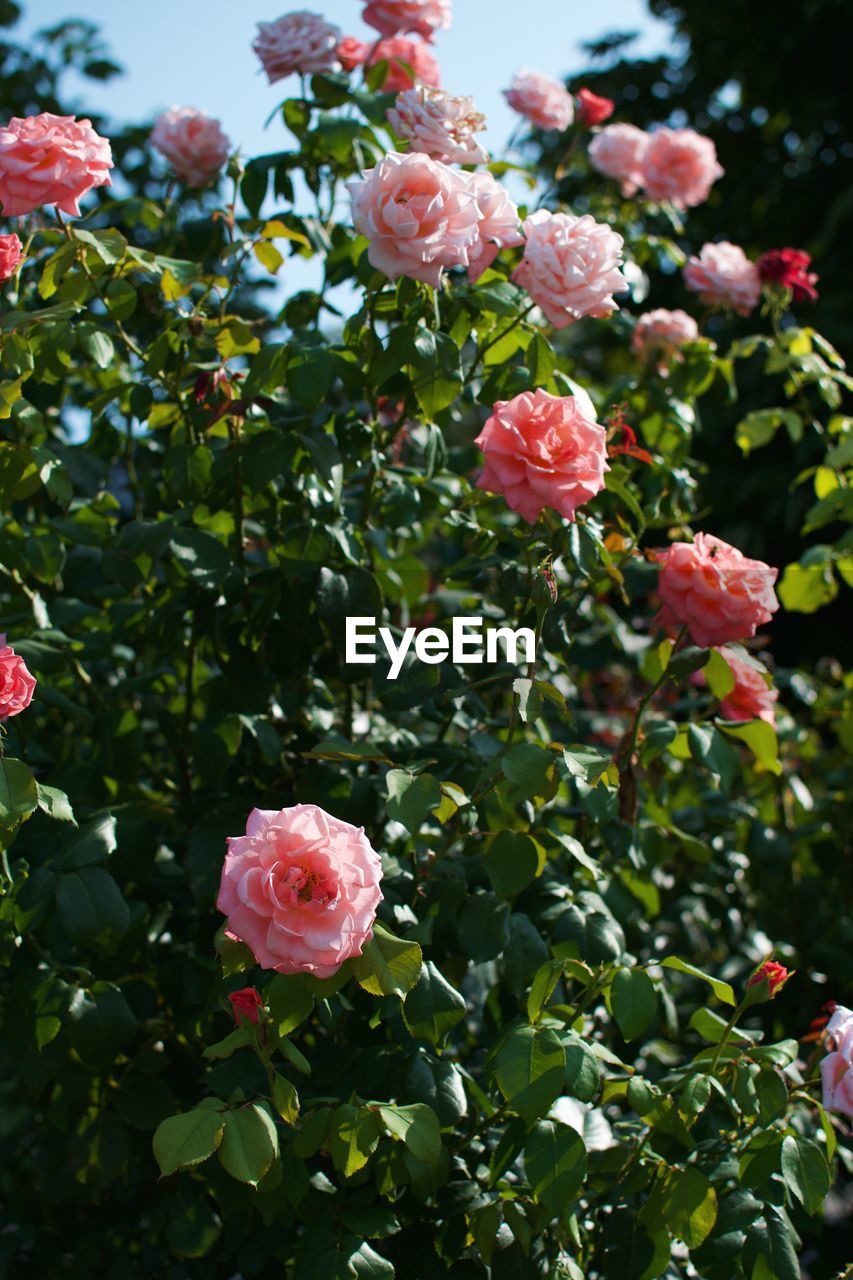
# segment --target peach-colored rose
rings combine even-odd
[[[767,683],[764,667],[754,666],[730,647],[722,647],[719,651],[729,667],[735,681],[734,688],[721,703],[721,713],[727,720],[744,721],[760,718],[775,726],[775,705],[778,699],[778,691]]]
[[[451,0],[368,0],[363,11],[364,21],[387,37],[408,33],[413,33],[429,41],[433,38],[435,31],[448,29],[451,24]]]
[[[651,134],[643,155],[643,186],[647,195],[654,200],[668,200],[679,209],[697,206],[707,200],[712,184],[725,173],[718,161],[713,141],[691,129],[660,128]]]
[[[355,229],[370,241],[368,256],[371,264],[391,279],[406,276],[435,286],[439,286],[442,270],[454,266],[468,266],[470,251],[479,244],[480,211],[475,194],[462,174],[421,153],[405,155],[390,152],[375,168],[364,171],[361,179],[349,183]]]
[[[0,235],[0,283],[7,281],[16,273],[24,257],[23,246],[18,236],[14,233],[7,235]]]
[[[563,328],[585,316],[605,317],[618,307],[612,294],[627,290],[627,282],[621,271],[623,239],[606,224],[597,222],[591,215],[578,216],[539,210],[525,220],[523,225],[526,241],[523,259],[511,278],[524,287],[555,328]]]
[[[686,625],[693,642],[700,647],[715,647],[753,636],[759,626],[767,623],[779,606],[773,587],[779,571],[763,562],[747,558],[738,549],[711,535],[699,532],[692,543],[680,542],[654,554],[660,565],[658,589],[662,605],[654,623],[667,629],[678,629]]]
[[[597,494],[604,486],[604,474],[609,468],[606,459],[606,430],[593,417],[586,402],[575,396],[555,396],[541,389],[523,393],[506,402],[497,402],[476,442],[484,454],[485,466],[477,482],[478,487],[490,492],[502,494],[510,507],[532,525],[545,507],[553,508],[569,521],[574,520],[576,510]]]
[[[201,187],[217,175],[228,157],[231,146],[218,121],[193,108],[187,107],[174,107],[159,116],[151,132],[150,141],[164,156],[179,179],[191,187]]]
[[[361,830],[310,804],[299,804],[278,811],[253,809],[248,818],[245,835],[229,838],[216,907],[226,915],[226,934],[247,944],[260,966],[286,973],[308,972],[319,978],[330,977],[348,958],[359,955],[369,938],[382,894],[379,885],[382,875],[380,859]]]
[[[19,714],[30,705],[36,685],[36,681],[27,668],[23,658],[16,654],[11,646],[6,645],[6,635],[0,635],[0,721]]]
[[[756,265],[747,258],[742,248],[726,241],[715,243],[705,243],[698,256],[692,256],[684,268],[684,278],[687,289],[698,294],[703,303],[729,307],[742,315],[748,315],[760,301],[761,283]]]
[[[563,84],[540,72],[524,69],[514,75],[510,88],[504,91],[504,96],[511,108],[541,129],[563,131],[571,124],[574,117],[574,100]]]
[[[369,44],[359,40],[353,36],[346,36],[336,45],[336,56],[337,60],[345,71],[350,72],[366,61],[370,48]]]
[[[60,116],[50,113],[42,113],[31,117],[13,118],[4,126],[0,126],[0,202],[4,217],[19,217],[51,203],[67,215],[80,216],[79,201],[92,188],[112,183],[108,171],[114,166],[109,141],[97,134],[88,119],[77,120],[74,116]]]
[[[340,30],[319,15],[303,10],[289,13],[272,22],[258,22],[258,34],[251,46],[261,63],[271,85],[292,73],[309,74],[338,69],[337,47],[342,37]]]
[[[394,107],[388,109],[387,118],[397,136],[409,143],[411,151],[419,151],[445,163],[456,163],[466,165],[482,164],[488,162],[488,154],[477,144],[474,135],[485,128],[485,117],[476,111],[472,98],[453,96],[441,90],[420,86],[398,94]]]
[[[839,1053],[849,1062],[853,1062],[853,1010],[841,1005],[836,1005],[824,1031],[828,1040]]]
[[[479,208],[478,241],[468,252],[468,275],[472,283],[476,282],[487,268],[493,263],[500,249],[522,244],[523,240],[517,207],[501,184],[488,171],[467,175],[467,186],[474,194]]]
[[[696,320],[683,310],[670,310],[659,308],[646,313],[639,317],[633,331],[631,342],[632,351],[642,361],[654,362],[659,372],[665,375],[670,361],[676,356],[681,346],[698,339],[699,332]]]
[[[371,67],[383,61],[389,65],[382,87],[383,92],[398,92],[408,90],[418,84],[436,88],[440,87],[441,78],[438,64],[429,46],[421,40],[402,36],[395,36],[379,41],[369,52],[367,65]]]
[[[853,1066],[848,1058],[838,1052],[830,1052],[820,1063],[822,1082],[822,1101],[825,1109],[842,1113],[853,1121]]]
[[[589,146],[589,159],[594,168],[599,172],[620,181],[622,194],[627,197],[632,196],[642,184],[644,177],[644,155],[649,142],[649,135],[644,131],[628,123],[615,123],[606,126],[595,135]]]

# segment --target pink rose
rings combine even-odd
[[[443,269],[458,265],[468,266],[470,251],[479,244],[480,211],[475,194],[462,174],[421,153],[404,154],[388,153],[376,168],[364,171],[361,179],[349,183],[355,229],[370,241],[368,256],[371,264],[391,279],[406,276],[438,287]]]
[[[18,236],[14,234],[0,235],[0,283],[5,282],[15,275],[24,258],[23,246]]]
[[[338,69],[337,47],[342,38],[340,30],[318,15],[303,10],[287,14],[272,22],[258,22],[258,33],[252,46],[261,63],[271,85],[292,73],[309,74]]]
[[[44,205],[52,204],[67,215],[80,216],[79,199],[94,187],[111,184],[109,173],[113,163],[109,141],[97,134],[88,119],[42,113],[31,117],[11,119],[7,125],[0,127],[0,201],[4,217],[17,217],[27,214]]]
[[[686,624],[693,642],[700,647],[715,647],[753,636],[759,625],[766,624],[780,605],[772,588],[779,571],[762,562],[745,557],[740,551],[712,535],[699,532],[692,543],[680,542],[654,554],[660,565],[659,590],[662,606],[655,620],[656,624],[668,629],[679,629]]]
[[[478,488],[503,495],[509,506],[532,525],[545,507],[552,508],[569,521],[574,520],[575,512],[604,487],[604,474],[609,468],[606,459],[606,430],[595,421],[586,403],[574,396],[555,396],[541,389],[523,393],[506,402],[497,402],[489,419],[475,442],[484,454],[485,466],[477,482]]]
[[[523,259],[511,278],[524,287],[555,328],[564,328],[584,316],[603,317],[618,309],[612,294],[627,290],[627,281],[620,270],[623,239],[606,224],[596,222],[591,215],[578,216],[539,210],[525,220],[523,225],[526,241]]]
[[[370,48],[369,44],[363,42],[352,36],[346,36],[336,45],[336,56],[337,60],[345,71],[350,72],[366,61]]]
[[[468,252],[468,275],[472,283],[476,282],[488,267],[492,265],[501,248],[515,246],[523,243],[517,207],[501,184],[488,172],[468,174],[467,183],[469,190],[473,192],[479,209],[478,241]]]
[[[466,165],[481,164],[488,162],[488,155],[475,141],[474,134],[485,129],[485,117],[477,112],[471,97],[455,97],[443,91],[422,86],[404,91],[398,95],[394,107],[388,110],[387,117],[396,135],[408,143],[412,151],[422,152],[439,161]]]
[[[364,21],[387,37],[412,32],[430,42],[436,30],[447,30],[451,24],[451,0],[368,0],[363,11]]]
[[[669,310],[660,308],[641,315],[634,328],[631,341],[631,349],[641,361],[655,361],[659,372],[665,375],[668,370],[668,362],[676,356],[681,346],[698,339],[699,332],[696,320],[683,310]]]
[[[187,107],[174,107],[159,116],[150,135],[150,141],[164,156],[179,179],[191,187],[201,187],[217,175],[228,157],[231,147],[230,141],[223,132],[218,121],[193,108]]]
[[[778,691],[767,683],[765,676],[766,668],[754,666],[746,661],[734,650],[724,646],[719,651],[729,667],[735,680],[734,688],[721,703],[721,712],[726,719],[734,721],[745,721],[760,718],[775,727],[775,705],[778,699]]]
[[[612,115],[616,106],[613,100],[596,94],[584,86],[575,95],[578,122],[585,127],[590,128],[602,123]]]
[[[832,1042],[836,1050],[849,1062],[853,1062],[853,1010],[837,1004],[825,1028],[825,1034]]]
[[[440,68],[428,45],[421,41],[403,36],[394,36],[379,41],[371,50],[368,56],[368,66],[372,67],[380,62],[388,62],[388,70],[381,88],[385,92],[398,92],[410,89],[419,84],[436,88],[440,87]]]
[[[820,1066],[822,1081],[822,1101],[825,1109],[840,1112],[853,1121],[853,1067],[848,1059],[839,1052],[832,1052],[822,1059]]]
[[[698,205],[707,200],[712,184],[725,173],[718,161],[713,141],[691,129],[660,128],[651,134],[644,152],[642,185],[650,199],[667,200],[680,209]]]
[[[589,147],[589,160],[597,171],[619,181],[623,195],[630,198],[644,182],[644,155],[649,142],[649,134],[635,126],[623,123],[615,123],[602,128],[592,140]]]
[[[510,107],[538,127],[547,130],[564,130],[571,124],[574,117],[574,100],[563,84],[542,73],[524,69],[514,75],[510,88],[503,92]]]
[[[761,295],[761,283],[756,265],[748,259],[740,247],[725,241],[717,243],[705,243],[698,256],[692,256],[684,268],[684,279],[687,288],[700,296],[701,300],[708,305],[716,305],[729,307],[742,315],[748,315],[758,303]]]
[[[370,936],[381,895],[381,862],[362,830],[311,805],[299,804],[278,811],[253,809],[248,818],[245,835],[229,838],[216,907],[226,915],[226,934],[247,944],[260,966],[286,973],[308,972],[319,978],[330,977],[348,958],[359,955]]]
[[[19,714],[30,705],[36,685],[36,680],[29,672],[23,659],[15,653],[12,647],[6,645],[6,635],[0,635],[0,721]]]

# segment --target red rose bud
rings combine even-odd
[[[763,283],[779,284],[783,287],[791,290],[795,301],[817,302],[818,294],[814,287],[819,279],[818,275],[808,270],[811,263],[811,256],[805,251],[792,248],[769,250],[758,259],[757,266],[760,278]]]
[[[580,124],[586,127],[591,127],[601,123],[606,120],[613,114],[615,107],[614,101],[602,96],[597,95],[587,88],[581,88],[575,96],[577,107],[577,119]]]
[[[252,987],[248,987],[229,994],[234,1020],[238,1027],[248,1022],[257,1025],[259,1018],[259,1012],[263,1007],[263,1001],[258,991]]]
[[[788,971],[783,965],[771,960],[767,960],[755,970],[746,984],[747,988],[758,986],[766,980],[769,984],[768,998],[773,998],[780,992],[795,971]]]

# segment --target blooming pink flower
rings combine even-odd
[[[623,195],[629,197],[637,191],[644,179],[643,161],[649,138],[648,134],[635,126],[624,123],[615,123],[606,126],[594,136],[589,147],[589,160],[597,171],[619,181]]]
[[[248,1022],[257,1025],[259,1020],[259,1012],[264,1006],[259,992],[254,987],[247,987],[229,994],[228,998],[231,1004],[234,1020],[238,1027]]]
[[[178,178],[192,188],[203,186],[218,174],[229,155],[231,146],[218,121],[193,108],[187,107],[174,107],[159,116],[150,135],[151,142],[166,158]]]
[[[410,89],[418,84],[436,88],[440,87],[440,69],[431,49],[423,41],[402,36],[395,36],[379,41],[369,52],[367,65],[371,67],[380,62],[387,62],[388,68],[382,88],[383,92],[398,92]]]
[[[348,958],[359,955],[370,936],[381,895],[381,861],[361,830],[311,805],[298,804],[278,811],[253,809],[248,818],[245,835],[229,838],[216,907],[226,915],[226,934],[247,944],[261,966],[285,973],[308,972],[319,978],[330,977]]]
[[[606,224],[597,222],[591,215],[576,216],[539,210],[525,220],[523,225],[526,241],[523,259],[511,278],[523,287],[557,329],[567,326],[584,316],[603,317],[618,309],[612,294],[626,290],[627,282],[621,271],[623,239]]]
[[[822,1082],[822,1101],[825,1109],[840,1112],[853,1121],[853,1067],[850,1060],[839,1052],[830,1052],[820,1063]]]
[[[760,281],[756,265],[748,259],[741,248],[729,242],[705,243],[698,256],[692,256],[684,268],[684,280],[688,289],[698,294],[703,302],[709,305],[727,306],[742,315],[748,315],[759,302],[761,291]]]
[[[734,687],[721,703],[721,713],[727,720],[744,721],[761,718],[771,725],[775,726],[775,705],[778,699],[778,691],[767,683],[764,667],[759,668],[746,661],[731,647],[723,647],[719,651],[729,667],[735,680]]]
[[[759,626],[767,623],[779,606],[773,587],[779,571],[763,562],[747,558],[738,549],[711,535],[699,532],[692,543],[680,542],[654,554],[660,565],[659,590],[662,606],[655,620],[656,624],[668,629],[677,629],[686,625],[693,642],[700,647],[720,646],[753,636]]]
[[[564,131],[571,123],[574,117],[574,100],[563,84],[542,73],[524,69],[514,75],[510,88],[503,92],[509,106],[540,129]]]
[[[363,11],[364,21],[387,37],[412,32],[431,42],[436,30],[447,30],[451,24],[451,0],[368,0]]]
[[[16,273],[24,257],[23,246],[18,236],[14,233],[7,235],[0,235],[0,283],[6,282]]]
[[[309,74],[338,69],[337,47],[342,37],[340,30],[320,16],[304,10],[287,14],[272,22],[258,22],[258,33],[252,46],[261,63],[271,85],[292,73]]]
[[[816,302],[818,297],[815,287],[819,277],[808,269],[811,263],[811,257],[806,251],[792,248],[769,250],[760,256],[756,265],[762,283],[776,283],[792,291],[794,301]]]
[[[404,91],[397,96],[394,107],[388,110],[387,117],[397,136],[408,142],[412,151],[419,151],[445,163],[457,163],[466,165],[487,163],[488,155],[475,141],[474,134],[485,129],[485,117],[477,112],[471,97],[455,97],[441,90],[421,86]]]
[[[836,1005],[828,1022],[825,1029],[825,1034],[836,1050],[849,1062],[853,1062],[853,1010],[841,1005]]]
[[[668,362],[676,356],[681,346],[698,339],[699,332],[696,320],[683,310],[670,310],[659,308],[646,313],[639,317],[633,331],[630,348],[641,361],[655,361],[659,372],[665,375],[668,370]]]
[[[484,454],[485,466],[477,482],[478,487],[490,492],[502,494],[511,508],[532,524],[544,508],[551,507],[571,522],[577,510],[604,488],[604,474],[609,468],[606,458],[606,430],[594,418],[586,404],[579,397],[553,395],[541,389],[523,393],[506,402],[497,402],[476,442]]]
[[[23,216],[44,205],[53,204],[67,215],[80,216],[79,201],[90,189],[111,183],[109,172],[113,165],[109,141],[97,134],[88,119],[43,113],[25,118],[14,117],[0,129],[0,201],[4,217]]]
[[[615,108],[614,100],[598,95],[584,87],[575,94],[575,99],[577,106],[577,119],[580,124],[589,128],[600,124],[611,116]]]
[[[345,71],[350,72],[366,61],[370,48],[369,44],[361,41],[353,36],[346,36],[336,45],[336,56],[337,60]]]
[[[708,197],[712,184],[725,173],[718,161],[713,141],[691,129],[660,128],[651,134],[643,155],[643,173],[642,184],[648,197],[657,200],[668,200],[678,208],[682,209],[703,203]]]
[[[36,681],[27,668],[23,658],[16,654],[11,646],[6,646],[6,635],[0,635],[0,719],[4,719],[20,714],[30,705],[36,685]]]
[[[389,152],[375,168],[364,171],[361,179],[349,183],[355,229],[370,240],[368,255],[371,264],[392,280],[404,275],[438,287],[443,269],[459,265],[468,267],[470,251],[479,245],[481,216],[476,195],[464,175],[421,153],[401,154]]]
[[[518,245],[523,243],[517,207],[501,184],[488,171],[467,175],[468,189],[473,192],[479,209],[478,242],[468,252],[468,275],[472,283],[476,282],[484,272],[494,261],[501,248]]]

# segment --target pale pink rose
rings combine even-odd
[[[6,645],[6,635],[0,635],[0,721],[19,714],[30,705],[36,685],[36,680],[29,672],[22,657],[16,654],[11,646]]]
[[[370,48],[369,44],[359,40],[353,36],[346,36],[336,45],[336,56],[337,60],[345,71],[350,72],[366,61]]]
[[[451,0],[368,0],[363,11],[363,20],[387,37],[408,33],[413,33],[429,41],[433,38],[435,31],[449,29],[451,22]]]
[[[111,184],[109,170],[114,166],[109,141],[97,134],[88,119],[42,113],[31,117],[13,118],[4,126],[0,126],[0,201],[4,217],[19,217],[51,203],[67,215],[80,216],[79,201],[92,188]]]
[[[699,532],[692,543],[680,542],[654,554],[660,565],[658,589],[662,606],[654,622],[670,631],[686,625],[693,642],[700,647],[715,647],[753,636],[759,626],[767,623],[779,606],[773,587],[779,571],[760,561],[747,558],[738,549],[711,535]]]
[[[767,683],[768,672],[764,666],[746,661],[743,655],[729,646],[723,646],[717,650],[728,666],[735,681],[733,689],[721,702],[721,713],[724,718],[731,721],[747,721],[761,718],[775,727],[775,705],[778,699],[778,691]],[[704,671],[700,670],[691,675],[691,682],[704,687],[707,682]]]
[[[23,246],[18,236],[14,233],[7,235],[0,235],[0,283],[5,282],[15,275],[24,257]]]
[[[261,63],[271,85],[292,73],[309,74],[339,69],[336,49],[342,37],[342,32],[319,15],[303,10],[289,13],[272,22],[258,22],[258,33],[252,46]]]
[[[484,272],[494,261],[501,248],[519,245],[524,242],[517,207],[501,184],[488,171],[467,175],[467,187],[474,193],[480,213],[478,225],[478,243],[469,250],[468,261],[468,275],[472,283],[476,282]]]
[[[649,142],[649,135],[643,130],[627,123],[615,123],[606,126],[595,135],[590,144],[588,153],[591,164],[599,172],[620,182],[622,194],[627,197],[633,196],[644,181],[644,155]]]
[[[226,934],[247,944],[261,967],[285,973],[310,973],[319,978],[330,977],[347,959],[359,955],[370,936],[381,896],[381,863],[363,831],[310,804],[299,804],[278,811],[253,809],[248,818],[245,835],[229,838],[216,907],[226,916]]]
[[[462,174],[421,153],[402,154],[390,153],[374,168],[363,172],[362,178],[346,184],[351,196],[354,227],[370,241],[368,256],[371,264],[391,279],[406,276],[435,286],[439,286],[442,270],[454,266],[468,266],[470,251],[479,244],[480,211],[475,194]]]
[[[201,187],[217,175],[228,157],[231,146],[218,121],[193,108],[187,107],[174,107],[159,116],[150,135],[150,141],[164,156],[179,179],[191,187]]]
[[[687,289],[698,294],[702,301],[708,305],[727,306],[742,315],[748,315],[759,302],[761,294],[761,282],[756,264],[749,260],[740,246],[725,242],[705,243],[698,256],[692,256],[684,268],[684,278]]]
[[[605,317],[618,307],[612,294],[627,290],[627,282],[621,271],[623,239],[606,224],[597,222],[591,215],[578,216],[539,210],[525,220],[523,225],[526,241],[523,259],[511,278],[524,288],[555,328],[563,328],[585,316]]]
[[[822,1059],[820,1066],[822,1081],[822,1101],[825,1109],[842,1113],[853,1121],[853,1067],[848,1059],[839,1052],[832,1052]]]
[[[574,116],[574,100],[563,84],[542,73],[524,69],[514,75],[510,88],[504,91],[504,96],[511,108],[541,129],[563,131],[572,123]]]
[[[594,418],[583,400],[572,396],[555,396],[541,389],[523,393],[506,402],[497,402],[476,443],[484,454],[485,466],[477,482],[478,488],[503,495],[510,508],[532,524],[544,508],[552,508],[569,521],[574,521],[576,511],[604,488],[604,474],[609,468],[606,458],[606,430]]]
[[[369,52],[367,65],[371,67],[383,61],[389,65],[382,87],[383,92],[399,92],[413,88],[415,84],[438,88],[441,80],[439,66],[429,46],[420,40],[402,36],[395,36],[379,41]]]
[[[654,200],[668,200],[679,209],[697,206],[707,200],[712,184],[725,173],[718,161],[713,141],[691,129],[660,128],[651,134],[643,158],[643,186],[647,195]]]
[[[488,154],[477,144],[474,135],[485,128],[485,117],[477,112],[471,97],[455,97],[441,90],[420,86],[398,94],[394,107],[388,110],[387,117],[396,135],[408,143],[412,151],[419,151],[445,163],[456,163],[466,165],[482,164],[488,162]]]
[[[670,361],[677,356],[680,348],[686,343],[696,341],[699,337],[698,326],[694,318],[684,311],[659,308],[641,315],[636,322],[631,339],[631,348],[635,355],[644,362],[654,362],[659,372],[666,375]]]
[[[849,1062],[853,1062],[853,1010],[839,1004],[834,1010],[825,1029],[825,1034],[831,1041],[835,1049]]]

